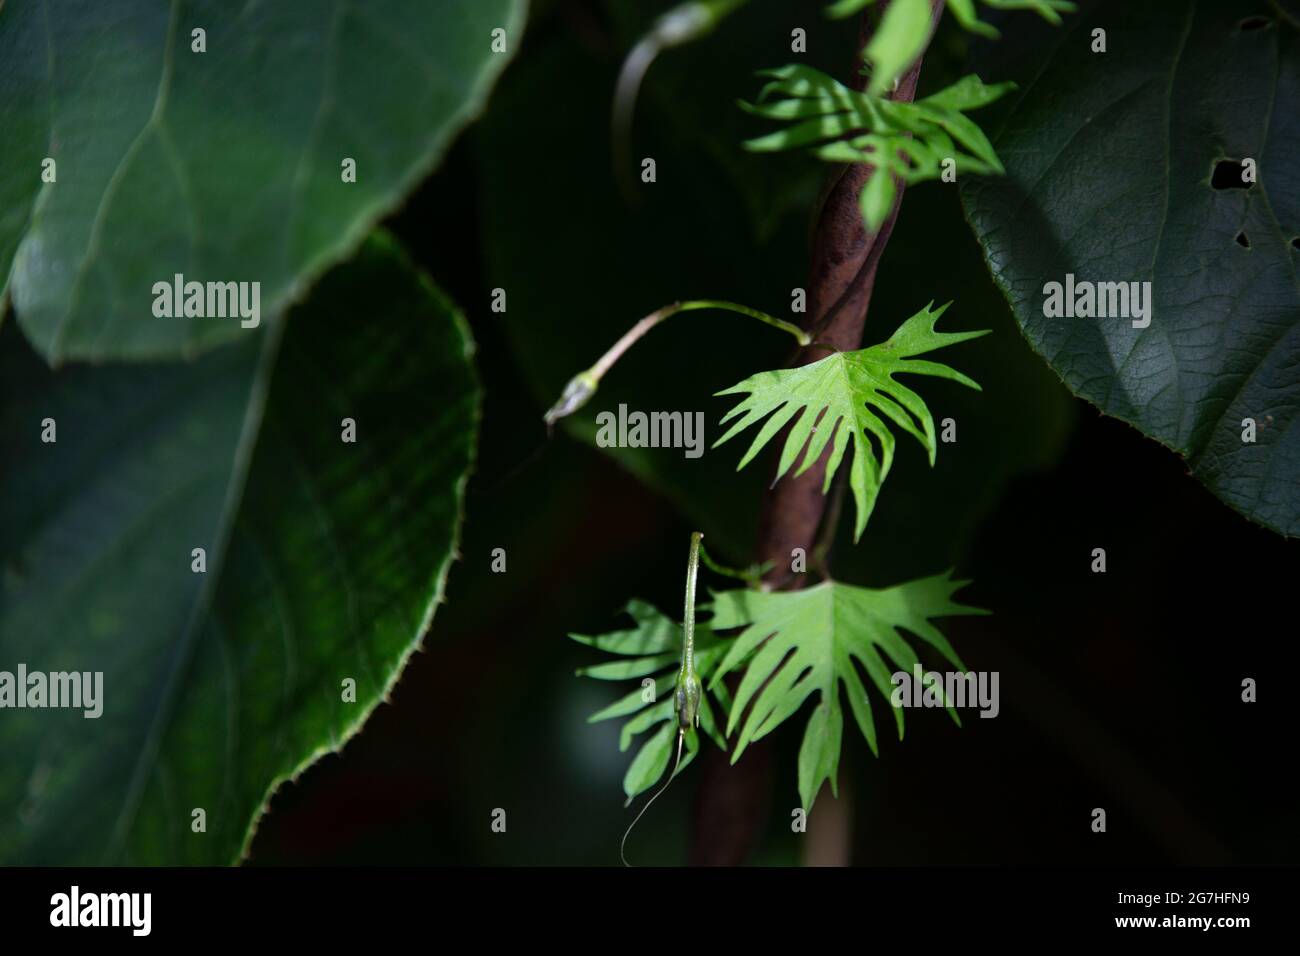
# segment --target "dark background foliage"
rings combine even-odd
[[[564,636],[607,629],[628,597],[640,596],[677,615],[687,534],[705,525],[727,558],[743,561],[753,538],[761,469],[726,480],[740,451],[707,452],[694,473],[670,450],[637,473],[563,431],[547,444],[541,413],[567,376],[589,362],[638,316],[677,297],[731,297],[781,314],[806,273],[806,223],[826,169],[802,157],[749,157],[734,146],[756,128],[732,104],[758,88],[751,70],[786,61],[790,25],[810,29],[810,62],[842,76],[851,60],[851,28],[824,23],[819,3],[757,4],[700,46],[670,53],[653,69],[638,113],[636,154],[657,156],[660,180],[629,208],[614,187],[608,152],[608,98],[621,54],[654,9],[557,1],[535,11],[521,56],[507,71],[485,116],[390,225],[471,318],[487,399],[480,463],[470,488],[461,563],[451,572],[448,603],[386,705],[340,755],[325,758],[276,794],[252,847],[252,864],[330,863],[612,864],[626,823],[616,725],[584,722],[619,690],[572,676],[593,655]],[[875,342],[927,301],[954,299],[950,328],[992,327],[995,334],[943,357],[985,384],[983,395],[923,387],[937,417],[956,416],[960,435],[931,472],[918,448],[904,447],[861,546],[838,542],[832,566],[843,579],[879,587],[952,565],[975,582],[964,596],[995,615],[949,622],[945,629],[970,668],[1001,672],[1001,716],[955,727],[944,713],[916,712],[903,742],[884,738],[879,759],[847,731],[840,785],[852,811],[855,863],[1190,863],[1294,861],[1300,840],[1290,781],[1294,751],[1287,700],[1298,664],[1291,588],[1300,580],[1300,545],[1249,523],[1213,497],[1168,450],[1071,396],[1026,345],[984,268],[953,188],[936,182],[910,190],[880,273],[866,338]],[[705,411],[711,441],[726,403],[708,394],[783,358],[780,336],[721,316],[666,324],[610,376],[608,404]],[[629,848],[635,862],[672,863],[685,859],[697,773],[688,772],[645,819]],[[800,719],[778,730],[769,828],[753,862],[797,863],[806,839],[789,833]],[[947,25],[927,56],[922,92],[944,85],[966,57],[966,39]],[[510,295],[506,317],[487,307],[497,285]],[[1259,680],[1259,703],[1241,703],[1242,678]],[[1090,832],[1092,808],[1107,808],[1108,833]],[[1092,548],[1106,548],[1108,573],[1090,572]],[[507,549],[507,573],[489,572],[494,547]],[[508,811],[508,833],[491,833],[491,812]]]

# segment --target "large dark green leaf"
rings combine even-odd
[[[1297,23],[1263,2],[1202,1],[1176,4],[1103,3],[1070,20],[1056,41],[1037,44],[1016,76],[1023,88],[992,137],[1007,177],[967,182],[964,192],[967,211],[992,273],[1006,295],[1029,341],[1074,392],[1185,456],[1193,474],[1240,513],[1283,534],[1300,534],[1300,185],[1294,156],[1300,147],[1300,34]],[[1044,316],[1044,285],[1067,277],[1094,282],[1151,282],[1150,326],[1138,329],[1129,318],[1049,318]],[[1232,175],[1241,183],[1241,160],[1257,163],[1257,181],[1246,188],[1223,188]],[[1105,28],[1107,52],[1092,53],[1092,29]],[[1257,442],[1243,442],[1243,420],[1258,423]]]
[[[184,363],[97,369],[76,365],[51,373],[10,325],[0,335],[0,437],[6,469],[0,476],[0,670],[103,671],[103,716],[89,720],[76,710],[4,710],[0,722],[0,861],[31,863],[226,863],[238,858],[270,789],[353,734],[394,682],[431,621],[454,551],[478,413],[469,332],[453,306],[385,241],[374,241],[352,262],[329,273],[306,304],[293,311],[277,356],[277,323],[248,342]],[[191,550],[206,548],[207,573],[191,572]],[[41,443],[41,422],[56,421],[57,443]],[[356,421],[356,443],[341,441],[345,417]],[[206,833],[190,828],[195,807],[206,812]],[[356,703],[343,700],[343,681],[356,680]]]
[[[480,108],[493,81],[522,38],[525,0],[402,0],[254,3],[69,0],[0,3],[0,293],[8,286],[21,326],[47,361],[185,356],[241,335],[239,322],[208,318],[154,318],[152,285],[180,273],[193,281],[260,281],[262,313],[270,316],[298,297],[317,274],[352,251],[379,217],[395,206],[433,165],[450,139]],[[57,182],[42,183],[42,159],[57,162]],[[506,29],[506,54],[492,52],[492,30]],[[342,182],[343,159],[356,160],[356,183]],[[192,52],[194,29],[206,30],[206,52]]]

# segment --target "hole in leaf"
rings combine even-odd
[[[1237,244],[1245,248],[1250,248],[1250,242],[1244,231],[1237,234],[1236,239]]]
[[[1240,160],[1225,159],[1216,162],[1211,179],[1211,185],[1215,190],[1234,189],[1249,189],[1253,184],[1242,180],[1244,168]]]
[[[1252,16],[1243,19],[1238,24],[1238,30],[1245,32],[1266,29],[1272,26],[1273,22],[1270,18],[1263,16]]]
[[[1291,246],[1298,251],[1300,251],[1300,235],[1291,240]]]

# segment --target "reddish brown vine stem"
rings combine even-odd
[[[894,207],[877,233],[869,235],[865,231],[858,198],[871,167],[861,164],[844,167],[825,198],[815,228],[810,271],[808,329],[820,329],[819,342],[843,351],[860,348],[867,311],[881,255],[891,234],[902,201],[903,185],[900,181]],[[691,865],[741,865],[766,824],[771,783],[771,765],[766,738],[748,749],[743,760],[730,767],[725,756],[712,749],[704,763],[696,803],[690,858]],[[778,590],[801,587],[803,575],[791,572],[791,552],[797,546],[811,556],[827,501],[822,490],[829,447],[820,461],[799,477],[780,480],[766,497],[760,517],[757,559],[773,562],[764,582]],[[922,61],[918,58],[890,95],[893,100],[910,102],[914,97]],[[862,18],[858,49],[864,49],[888,3],[870,5]],[[790,364],[797,367],[825,357],[825,347],[800,349]],[[943,10],[945,0],[932,0],[932,30]],[[859,60],[852,71],[852,85],[861,90],[863,83]]]

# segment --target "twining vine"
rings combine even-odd
[[[948,571],[878,590],[835,580],[822,567],[820,583],[796,590],[777,590],[762,576],[772,565],[733,572],[709,558],[697,532],[691,537],[683,623],[638,600],[626,605],[631,628],[593,636],[570,636],[615,658],[578,670],[582,677],[639,683],[638,687],[588,718],[593,722],[623,718],[620,750],[647,733],[622,782],[629,803],[672,770],[651,801],[701,752],[701,733],[736,761],[752,746],[812,702],[796,766],[801,807],[808,812],[824,783],[836,794],[844,723],[844,703],[873,754],[879,745],[867,684],[889,701],[892,673],[917,665],[916,639],[961,671],[966,668],[935,622],[945,617],[988,613],[953,600],[963,582]],[[791,480],[817,468],[824,496],[844,467],[855,507],[853,541],[860,540],[893,461],[898,430],[917,439],[934,465],[937,449],[934,421],[922,397],[895,376],[941,377],[978,390],[978,383],[946,364],[922,356],[988,333],[939,331],[936,325],[948,306],[922,308],[876,346],[842,349],[820,338],[836,311],[825,303],[809,331],[750,307],[716,300],[694,300],[668,305],[639,321],[591,367],[573,378],[545,417],[549,427],[592,398],[605,374],[646,333],[674,314],[702,309],[729,310],[790,333],[806,350],[820,348],[825,356],[789,368],[759,372],[715,394],[744,396],[720,421],[730,426],[713,448],[757,426],[739,470],[781,434],[776,478]],[[772,69],[748,113],[783,126],[743,144],[754,152],[799,149],[855,172],[839,180],[856,188],[861,221],[855,228],[876,239],[856,322],[859,330],[878,254],[905,185],[962,175],[1002,173],[1002,166],[982,129],[967,115],[1015,88],[1009,83],[987,85],[972,74],[922,99],[908,102],[940,9],[940,0],[840,0],[827,9],[837,17],[864,11],[872,18],[861,43],[862,72],[851,88],[804,64]],[[658,52],[708,34],[747,0],[706,0],[681,5],[665,14],[628,57],[614,98],[615,153],[620,155],[638,85]],[[1032,9],[1054,24],[1074,6],[1063,0],[984,0],[991,8]],[[946,7],[964,29],[993,38],[997,30],[978,19],[975,0],[946,0]],[[714,591],[697,607],[695,593],[701,559],[706,569],[744,584]],[[903,734],[903,711],[891,706],[898,736]]]

